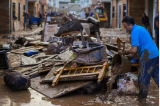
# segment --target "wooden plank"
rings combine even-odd
[[[51,70],[44,78],[43,80],[42,78],[42,83],[47,82],[52,82],[55,76],[54,75],[55,72],[63,67],[64,66],[54,66]]]
[[[41,46],[29,46],[31,47],[26,47],[18,49],[12,50],[11,51],[12,53],[16,53],[23,54],[25,52],[35,50],[39,50],[44,48]]]
[[[103,68],[102,68],[98,77],[98,79],[97,83],[100,83],[103,79],[105,73],[105,69],[109,67],[108,61],[107,63],[106,61],[103,65]]]
[[[75,77],[78,76],[76,77],[81,76],[85,76],[92,75],[96,75],[100,74],[100,72],[97,72],[93,73],[86,73],[78,74],[66,75],[61,75],[60,78]]]
[[[64,69],[64,71],[73,70],[74,70],[78,69],[76,70],[81,69],[84,68],[82,69],[88,68],[86,69],[91,68],[93,68],[98,67],[96,68],[101,67],[103,67],[103,65],[96,65],[94,66],[90,66],[78,67],[68,68]]]
[[[64,78],[60,78],[59,81],[84,81],[97,79],[97,76],[99,75],[90,75],[86,76],[80,76],[70,77]]]
[[[31,88],[50,98],[54,98],[59,97],[68,93],[76,90],[88,84],[92,83],[92,81],[83,81],[69,82],[59,83],[57,86],[53,87],[49,84],[47,83],[48,84],[43,84],[39,83],[42,79],[41,75],[40,77],[38,77],[31,79]]]
[[[36,63],[41,63],[49,59],[53,58],[57,56],[57,54],[53,55],[52,55],[47,58],[40,60],[42,61],[40,61]]]
[[[80,31],[74,31],[70,32],[61,34],[61,36],[66,36],[70,34],[80,33]]]
[[[56,76],[53,80],[52,85],[53,86],[57,85],[58,82],[60,77],[64,70],[65,66],[65,64],[62,69]]]

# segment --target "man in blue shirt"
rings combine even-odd
[[[153,77],[159,88],[159,51],[157,47],[151,37],[149,33],[145,28],[141,26],[137,26],[133,18],[129,16],[126,16],[122,21],[122,23],[125,28],[128,32],[131,32],[131,48],[128,50],[119,51],[120,54],[135,54],[138,52],[139,57],[140,55],[140,68],[138,77],[139,89],[138,101],[145,102],[147,97],[148,88],[150,81],[151,77]]]

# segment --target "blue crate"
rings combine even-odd
[[[37,24],[40,23],[40,18],[38,18],[32,17],[31,20],[32,25],[33,24]]]

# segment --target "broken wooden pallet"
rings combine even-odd
[[[66,68],[65,70],[64,66],[61,71],[57,74],[53,80],[52,85],[53,86],[57,85],[58,81],[61,79],[65,79],[65,81],[70,80],[73,78],[74,79],[76,77],[80,79],[81,77],[82,79],[80,80],[86,80],[83,78],[88,78],[83,76],[92,76],[94,75],[95,76],[96,74],[96,79],[98,79],[97,83],[100,83],[103,79],[105,72],[106,68],[110,67],[109,66],[108,62],[106,62],[102,65],[90,66],[81,67],[73,68]],[[95,80],[95,77],[93,77],[94,78]]]
[[[43,46],[30,46],[28,47],[24,47],[19,49],[11,50],[12,53],[15,53],[22,54],[28,51],[38,50],[43,49]]]

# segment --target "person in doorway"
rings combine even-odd
[[[142,14],[143,18],[142,16],[142,21],[143,27],[145,27],[148,31],[150,34],[153,40],[153,38],[152,33],[150,25],[148,15],[147,17],[145,13]]]
[[[90,14],[91,17],[94,15],[92,11]]]
[[[42,15],[39,11],[39,21],[40,21],[38,26],[40,26],[40,24],[42,28],[42,21],[43,21]]]
[[[138,77],[138,81],[139,91],[138,98],[137,100],[141,102],[146,103],[147,94],[148,90],[148,87],[150,83],[151,78],[152,76],[159,88],[159,51],[157,47],[154,42],[149,33],[144,27],[136,25],[134,20],[132,17],[128,16],[127,16],[122,20],[122,23],[125,29],[129,32],[131,32],[131,48],[127,50],[121,50],[120,49],[119,54],[133,54],[133,55],[138,53],[138,54],[140,58],[140,68]]]
[[[86,11],[85,15],[87,19],[89,16],[89,15]]]
[[[156,40],[155,38],[156,41],[156,44],[159,49],[159,11],[154,20],[154,28],[156,37],[155,35]]]
[[[26,14],[26,22],[27,26],[26,24],[27,28],[28,30],[28,28],[32,30],[31,25],[31,19],[29,18],[31,18],[29,13],[27,11]]]
[[[24,22],[23,26],[23,30],[25,30],[27,20],[26,19],[26,12],[23,12]]]
[[[58,13],[54,12],[54,16],[57,16],[57,14]]]
[[[16,20],[17,18],[15,15],[15,10],[13,10],[13,20]]]

